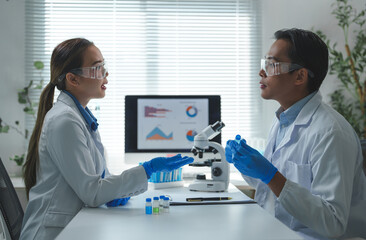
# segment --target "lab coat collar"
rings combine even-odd
[[[295,121],[298,115],[307,102],[317,93],[315,92],[312,93],[301,99],[291,106],[291,107],[286,110],[285,110],[281,107],[277,110],[276,115],[280,122],[280,125],[284,125],[287,126]]]
[[[275,150],[275,152],[277,151],[287,144],[294,136],[294,129],[297,127],[301,126],[308,125],[311,120],[312,117],[318,108],[321,103],[322,99],[321,93],[317,92],[303,107],[294,122],[289,128],[286,132],[284,139],[280,143]],[[276,136],[274,135],[275,136],[271,136],[270,147],[271,145],[270,149],[273,149]],[[279,120],[274,128],[276,133],[278,131],[279,125]]]
[[[60,101],[66,104],[72,108],[81,115],[82,118],[91,131],[96,131],[98,126],[97,120],[96,119],[92,114],[88,108],[84,109],[79,102],[74,100],[71,94],[70,95],[66,92],[62,91],[61,92],[58,98],[58,101]],[[80,106],[77,105],[79,104]],[[93,126],[94,124],[94,128]]]
[[[98,125],[97,120],[88,108],[89,107],[85,107],[85,109],[80,103],[76,97],[75,97],[69,92],[65,90],[62,91],[64,92],[72,98],[76,105],[78,109],[87,123],[91,130],[95,132],[97,130],[99,123]]]
[[[319,91],[304,105],[304,106],[298,115],[298,116],[294,122],[294,125],[307,125],[318,108],[322,101],[322,97]]]
[[[72,98],[62,91],[61,91],[57,99],[57,101],[60,101],[64,103],[69,106],[75,110],[79,111],[78,110],[78,109]]]

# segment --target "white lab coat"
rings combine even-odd
[[[79,211],[85,205],[96,207],[116,198],[122,198],[137,195],[147,190],[147,177],[143,166],[135,167],[125,171],[121,174],[110,176],[104,158],[97,147],[102,148],[98,131],[92,132],[79,111],[73,100],[66,94],[61,92],[56,103],[46,115],[41,133],[39,145],[39,170],[37,174],[37,184],[31,188],[29,195],[29,201],[24,218],[21,239],[54,239]],[[105,168],[107,176],[103,179],[100,178]]]
[[[280,122],[276,118],[271,130],[267,147],[264,156],[288,179],[279,197],[276,197],[267,185],[257,179],[243,176],[248,183],[256,189],[255,201],[289,227],[307,239],[322,239],[346,237],[362,236],[366,239],[366,179],[362,169],[362,153],[359,140],[353,129],[344,118],[329,106],[322,102],[320,93],[316,93],[302,109],[294,122],[287,131],[283,139],[273,153],[273,149]]]

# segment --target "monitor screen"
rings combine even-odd
[[[205,96],[169,95],[130,95],[125,97],[125,153],[136,152],[189,152],[193,145],[194,136],[209,125],[221,120],[220,96],[215,95]],[[212,140],[221,143],[221,134]]]

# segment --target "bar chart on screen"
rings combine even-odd
[[[146,106],[144,107],[145,113],[145,118],[165,118],[167,113],[170,112],[171,112],[171,110],[164,108],[158,108],[150,106]]]

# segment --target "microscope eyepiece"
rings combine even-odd
[[[222,122],[218,121],[214,123],[211,128],[216,132],[220,131],[224,126],[225,128],[225,124]]]

